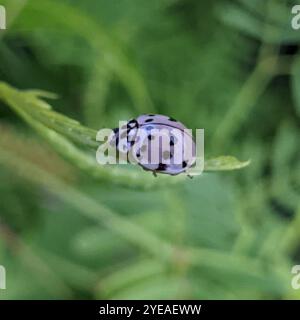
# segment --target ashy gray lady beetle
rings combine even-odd
[[[172,175],[176,175],[186,171],[195,164],[196,156],[196,146],[192,134],[183,124],[168,116],[155,114],[147,114],[138,117],[127,122],[123,127],[114,129],[112,135],[109,139],[111,145],[117,148],[118,152],[129,155],[145,170],[152,171],[154,175],[160,173]]]

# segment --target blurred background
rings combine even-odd
[[[296,1],[272,0],[218,0],[210,1],[188,0],[1,0],[7,11],[7,30],[0,30],[0,139],[0,263],[7,269],[7,290],[0,290],[0,299],[299,299],[300,292],[291,288],[292,266],[300,263],[300,153],[299,144],[300,88],[300,31],[293,30],[291,9]],[[63,117],[58,121],[52,114],[38,113],[33,105],[42,103],[8,90],[3,83],[18,89],[36,89],[49,91],[58,95],[57,99],[49,101],[54,110],[83,124],[85,133],[102,128],[117,127],[119,119],[126,120],[144,113],[162,113],[178,119],[189,128],[205,128],[205,155],[206,159],[221,155],[232,155],[242,160],[251,159],[251,165],[241,170],[226,172],[206,173],[193,179],[168,177],[156,178],[138,168],[101,168],[95,165],[95,151],[82,139],[77,139],[77,123]],[[25,117],[20,110],[30,111],[32,118]]]

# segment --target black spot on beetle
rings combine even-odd
[[[148,137],[148,140],[154,140],[154,136],[152,135],[148,135],[147,139]]]
[[[184,169],[187,165],[187,162],[185,161],[182,162],[182,166]]]
[[[127,123],[126,127],[128,128],[126,129],[131,129],[137,127],[138,127],[138,122],[134,119],[133,119],[128,122]]]
[[[170,139],[170,146],[174,146],[177,141],[175,137],[173,136],[171,136]]]
[[[148,119],[144,122],[152,122],[154,120],[152,119]]]
[[[156,115],[152,114],[148,114],[148,116],[149,116],[151,117]]]
[[[169,117],[169,120],[173,122],[177,122],[177,120],[171,117]]]

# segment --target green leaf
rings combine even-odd
[[[226,171],[240,169],[245,167],[249,165],[250,164],[250,160],[246,161],[240,161],[236,158],[232,156],[221,156],[216,158],[205,161],[205,171]]]
[[[119,176],[117,177],[115,168],[107,170],[102,168],[87,154],[76,148],[68,139],[71,139],[82,147],[91,147],[95,149],[99,146],[96,140],[96,131],[87,127],[83,126],[78,122],[57,112],[53,111],[50,105],[40,98],[42,97],[55,98],[54,94],[39,90],[19,91],[4,83],[0,82],[0,97],[17,113],[32,126],[41,133],[63,154],[83,169],[88,169],[92,175],[97,177],[99,172],[101,172],[100,177],[108,176],[112,179],[121,180],[122,174],[122,170],[117,171]],[[232,157],[222,157],[209,160],[205,163],[205,171],[216,171],[240,169],[248,165],[250,162],[241,162]],[[134,180],[137,182],[144,179],[148,181],[145,185],[158,185],[148,173],[141,172],[138,174],[134,171],[125,169],[123,173],[127,172],[125,180],[130,177],[126,182]],[[182,175],[178,177],[161,176],[157,181],[177,182],[183,179]],[[110,170],[111,175],[107,174]]]

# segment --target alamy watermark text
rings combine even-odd
[[[4,267],[0,265],[0,289],[6,289],[6,271]]]
[[[292,20],[291,21],[291,25],[294,30],[299,30],[300,28],[300,4],[298,5],[293,6],[291,12],[293,16]]]
[[[6,10],[4,6],[0,5],[0,30],[5,30],[6,28]]]

